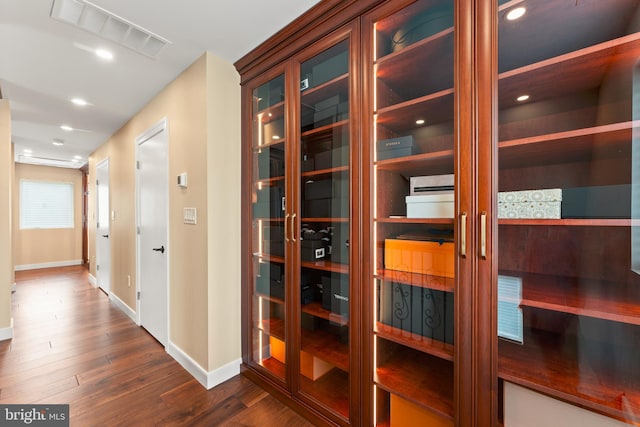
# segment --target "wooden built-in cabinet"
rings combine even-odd
[[[640,106],[638,61],[640,57],[640,0],[495,0],[491,1],[425,0],[325,0],[236,63],[243,86],[243,371],[318,425],[394,426],[399,425],[468,426],[519,425],[518,408],[512,408],[507,382],[619,421],[640,426]],[[540,417],[562,416],[540,407]],[[511,20],[518,7],[525,13]]]

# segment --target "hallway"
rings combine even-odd
[[[70,404],[71,426],[153,426],[157,425],[232,426],[309,426],[307,422],[273,397],[244,377],[238,376],[208,391],[174,360],[163,349],[150,335],[109,302],[105,294],[88,283],[87,270],[81,266],[16,272],[17,291],[13,296],[14,339],[0,342],[0,404]]]

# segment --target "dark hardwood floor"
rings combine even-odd
[[[89,284],[86,269],[80,266],[16,272],[17,290],[13,297],[14,339],[0,342],[0,404],[70,404],[70,426],[154,426],[158,425],[227,426],[307,426],[311,425],[293,411],[246,378],[240,375],[208,391],[167,354],[159,343],[110,303],[106,295]]]

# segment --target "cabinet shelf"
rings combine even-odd
[[[345,418],[349,417],[349,375],[343,371],[338,369],[334,369],[325,375],[314,381],[304,376],[300,376],[301,389],[303,393],[309,395],[315,403],[321,402]]]
[[[267,114],[267,116],[270,112],[274,117],[279,117],[283,115],[284,113],[284,101],[279,101],[281,102],[276,103],[256,112],[256,116],[261,115]]]
[[[539,332],[534,335],[525,336],[525,346],[501,340],[499,342],[499,351],[498,374],[500,378],[575,404],[627,421],[640,422],[640,378],[637,378],[637,372],[615,372],[616,365],[599,363],[597,367],[584,360],[580,360],[579,348],[563,340],[561,345],[553,334]]]
[[[407,129],[414,129],[416,125],[415,122],[418,118],[428,119],[428,126],[446,121],[452,121],[454,112],[453,97],[454,89],[445,89],[445,90],[418,98],[385,107],[378,110],[377,115],[376,123],[383,126],[392,131],[399,134],[405,133]]]
[[[387,269],[379,270],[374,277],[377,279],[404,284],[448,292],[454,292],[455,286],[455,279],[446,277],[423,274],[400,271]]]
[[[374,380],[379,387],[388,392],[393,393],[403,398],[452,420],[454,416],[453,401],[453,364],[446,360],[431,356],[403,347],[399,347],[391,356],[377,367]]]
[[[349,121],[350,120],[346,119],[340,121],[329,124],[310,130],[301,133],[301,137],[304,138],[318,137],[320,138],[331,132],[335,129],[348,125]]]
[[[455,221],[451,218],[409,218],[404,217],[400,218],[375,218],[374,221],[378,223],[385,224],[385,223],[394,224],[438,224],[453,225]]]
[[[540,164],[559,163],[580,160],[589,160],[594,150],[600,150],[612,157],[630,157],[631,151],[631,143],[634,129],[640,128],[640,121],[636,120],[599,126],[505,141],[499,143],[500,162],[502,168],[516,167]]]
[[[286,368],[284,364],[273,357],[269,357],[269,358],[261,360],[258,364],[274,375],[279,378],[284,378],[285,376]]]
[[[282,305],[286,302],[282,299],[278,298],[255,291],[254,294],[256,297],[264,299],[268,301],[276,303]]]
[[[301,350],[332,364],[341,370],[347,372],[349,371],[349,351],[348,344],[340,342],[337,336],[325,330],[320,329],[315,331],[303,330],[302,335]]]
[[[415,176],[424,174],[424,170],[445,166],[449,167],[453,170],[453,150],[445,150],[436,152],[427,153],[378,161],[374,162],[376,169],[401,173],[407,176]]]
[[[387,340],[409,347],[422,352],[430,354],[449,361],[453,361],[453,356],[454,346],[450,344],[397,328],[378,322],[376,324],[376,335]]]
[[[349,218],[344,218],[328,217],[326,218],[302,218],[301,222],[309,222],[314,223],[312,222],[325,223],[345,223],[349,222]]]
[[[516,272],[500,272],[500,274],[522,278],[522,295],[521,306],[531,307],[590,317],[635,325],[640,325],[640,290],[635,286],[603,281],[536,274],[524,274]]]
[[[279,145],[282,144],[283,146],[286,142],[287,141],[283,138],[279,138],[281,139],[274,140],[261,144],[254,148],[254,152],[257,153],[261,149]]]
[[[328,320],[341,326],[345,326],[349,324],[349,320],[345,317],[334,313],[322,307],[322,304],[319,302],[313,302],[302,306],[301,311],[310,315]]]
[[[305,268],[308,268],[325,271],[347,274],[349,273],[349,267],[348,265],[327,261],[320,261],[312,262],[308,261],[304,261],[300,264]]]
[[[284,320],[275,318],[269,318],[254,322],[255,327],[264,333],[280,340],[283,341],[285,340],[285,324]]]
[[[333,79],[314,87],[302,91],[300,95],[303,106],[307,106],[313,109],[313,105],[325,99],[328,94],[348,94],[348,82],[349,84],[348,74],[344,74],[339,76],[338,76]]]
[[[284,176],[278,176],[274,177],[259,179],[254,180],[254,185],[263,184],[261,185],[273,183],[281,181],[284,181]]]
[[[305,172],[300,175],[304,178],[310,177],[319,178],[317,179],[326,178],[331,178],[331,175],[337,173],[342,172],[346,172],[349,170],[349,166],[341,166],[332,168],[313,171]]]
[[[497,224],[507,226],[567,226],[590,227],[596,226],[601,227],[623,227],[640,226],[640,220],[630,219],[499,219]]]
[[[421,96],[442,91],[453,87],[453,71],[454,33],[453,28],[449,28],[413,44],[403,49],[380,58],[376,61],[378,85],[378,108],[415,98],[416,94]],[[417,72],[415,70],[415,64],[430,64],[429,67]]]
[[[508,71],[499,74],[499,102],[501,107],[515,104],[515,100],[525,88],[528,93],[535,94],[536,99],[542,99],[575,93],[584,90],[599,87],[605,75],[611,68],[613,63],[621,66],[628,64],[631,69],[640,54],[640,34],[637,33],[587,47],[582,49]]]
[[[282,263],[282,265],[285,261],[284,257],[276,256],[264,253],[260,254],[253,254],[256,256],[261,260],[265,260],[268,261]]]

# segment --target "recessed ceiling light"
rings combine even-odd
[[[114,56],[113,53],[107,50],[103,49],[96,49],[95,52],[96,56],[97,56],[101,59],[106,60],[108,61],[113,60]]]
[[[32,153],[32,150],[30,149],[24,149],[23,152],[26,153]]]
[[[52,144],[56,146],[60,146],[64,145],[64,141],[61,139],[56,139],[58,138],[54,139],[53,140]]]
[[[79,161],[79,160],[74,158],[73,160],[72,158],[72,162],[74,163],[78,163]]]
[[[530,96],[525,94],[526,95],[522,95],[518,97],[517,96],[517,101],[522,102],[527,100],[531,97]]]
[[[425,120],[423,119],[419,119],[415,122],[417,125],[421,125],[425,123]]]
[[[280,139],[280,136],[276,135],[274,135],[273,134],[272,139],[276,140]]]
[[[513,21],[518,19],[522,17],[526,12],[526,8],[524,7],[517,7],[508,12],[506,16],[507,20]]]
[[[82,156],[76,155],[75,154],[74,159],[78,159],[78,160],[82,159]]]
[[[84,106],[88,105],[88,102],[86,100],[79,98],[74,98],[70,101],[74,104],[80,106]]]
[[[32,153],[26,152],[22,155],[26,157],[31,157],[32,155]]]
[[[60,128],[65,131],[71,131],[74,129],[70,126],[66,125],[61,125]]]

